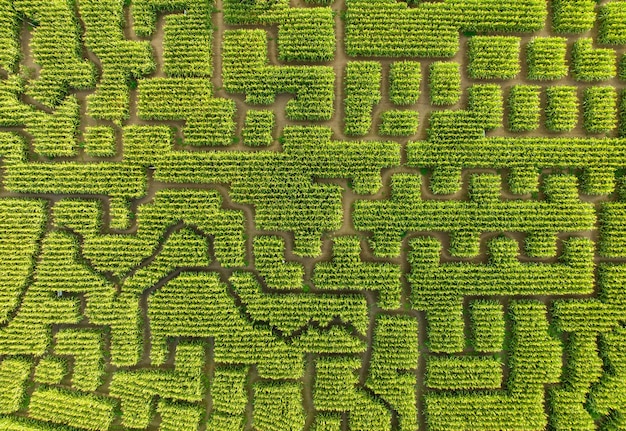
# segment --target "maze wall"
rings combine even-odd
[[[0,431],[105,430],[221,431],[626,430],[626,1],[561,0],[244,0],[0,0]]]

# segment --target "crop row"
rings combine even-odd
[[[356,230],[373,232],[371,243],[377,256],[395,257],[399,254],[401,238],[405,233],[430,231],[449,232],[452,236],[451,252],[457,256],[474,256],[478,254],[479,233],[510,231],[531,233],[527,245],[528,250],[538,255],[551,255],[555,246],[555,235],[559,233],[593,229],[595,214],[592,207],[579,201],[575,178],[563,176],[554,176],[547,180],[544,190],[548,197],[548,201],[505,201],[500,198],[500,176],[488,176],[487,190],[481,193],[484,197],[467,201],[442,201],[420,200],[421,177],[415,175],[400,174],[392,176],[392,194],[390,200],[359,200],[354,204],[353,219]],[[474,187],[481,178],[472,179]]]
[[[296,94],[296,98],[288,101],[286,107],[287,118],[294,120],[329,120],[333,113],[335,73],[331,67],[323,66],[268,66],[267,37],[265,30],[257,29],[255,30],[230,30],[225,33],[222,52],[223,68],[222,72],[224,87],[229,93],[245,93],[247,102],[255,104],[273,104],[277,93],[289,93]]]
[[[346,52],[351,56],[420,57],[452,57],[459,49],[459,31],[484,32],[529,32],[538,30],[543,27],[547,13],[545,3],[537,0],[517,1],[501,1],[496,4],[487,0],[458,0],[420,3],[415,7],[407,7],[407,2],[397,2],[393,0],[381,0],[374,2],[363,0],[347,0],[346,5]]]

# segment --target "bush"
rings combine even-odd
[[[458,63],[444,62],[434,62],[430,68],[430,79],[429,86],[431,103],[434,105],[453,105],[459,101],[461,93],[461,85],[460,66]]]
[[[474,79],[513,79],[520,71],[519,59],[520,43],[520,38],[509,36],[474,36],[469,41],[469,63],[468,68],[469,76]]]
[[[528,78],[534,80],[553,80],[565,77],[568,73],[568,67],[566,61],[567,39],[554,37],[542,37],[540,38],[535,38],[528,44],[527,49]]]

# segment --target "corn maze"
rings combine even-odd
[[[626,0],[0,0],[0,431],[154,430],[171,431],[440,431],[626,430]]]

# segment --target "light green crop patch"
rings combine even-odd
[[[219,0],[82,0],[78,1],[0,0],[0,431],[114,431],[127,429],[177,431],[352,431],[619,430],[626,424],[626,295],[626,74],[624,1],[562,0]]]

